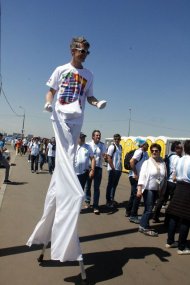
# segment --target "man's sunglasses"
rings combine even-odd
[[[151,152],[152,153],[156,152],[157,153],[160,151],[157,149],[152,149]]]
[[[74,48],[79,51],[80,51],[81,54],[84,54],[89,55],[90,53],[90,51],[80,48]]]

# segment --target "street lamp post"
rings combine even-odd
[[[22,136],[22,140],[24,136],[24,132],[25,118],[25,109],[21,106],[18,107],[22,109],[23,109],[24,112],[22,116],[23,117],[22,126],[22,131],[21,129]]]
[[[128,138],[130,136],[130,132],[131,122],[131,110],[133,109],[129,108],[129,120],[128,133]]]

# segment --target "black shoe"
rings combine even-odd
[[[9,180],[4,180],[4,184],[11,184],[13,182]]]
[[[112,202],[107,202],[106,205],[106,207],[111,208],[111,209],[115,207],[114,206]]]

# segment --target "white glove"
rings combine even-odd
[[[101,109],[105,108],[105,107],[107,103],[107,101],[103,100],[101,102],[100,100],[97,104],[97,108],[100,109]]]
[[[52,112],[53,110],[52,106],[50,102],[46,102],[45,106],[44,104],[44,109],[49,112]]]

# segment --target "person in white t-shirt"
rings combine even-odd
[[[140,221],[138,217],[138,210],[140,202],[140,198],[136,196],[137,192],[137,187],[139,175],[143,162],[148,159],[148,152],[147,154],[148,146],[146,140],[137,137],[136,142],[139,147],[134,153],[133,157],[130,161],[131,169],[132,169],[129,173],[129,179],[131,186],[131,194],[128,203],[126,207],[126,216],[129,216],[129,221],[136,224],[140,223]]]
[[[115,134],[113,138],[114,139],[114,143],[109,146],[108,149],[107,153],[108,159],[108,163],[107,167],[108,173],[108,182],[106,192],[106,199],[107,203],[106,205],[111,208],[117,204],[118,203],[114,200],[115,194],[116,189],[119,182],[120,177],[122,172],[122,148],[120,144],[121,137],[119,134]]]
[[[39,139],[40,138],[36,137],[33,142],[30,146],[31,158],[31,171],[32,173],[36,172],[34,173],[38,174],[38,169],[39,153],[40,150],[39,145]]]
[[[54,136],[50,141],[47,146],[46,153],[47,153],[48,163],[49,173],[52,174],[54,170],[55,166],[55,162],[56,150],[56,142]]]
[[[98,215],[100,213],[99,208],[100,187],[100,186],[102,178],[102,164],[104,157],[106,153],[106,148],[104,143],[100,141],[101,139],[101,132],[98,130],[94,130],[92,133],[92,141],[88,143],[92,149],[93,151],[96,163],[94,177],[94,192],[93,203],[94,213]],[[86,198],[85,196],[86,208],[90,207],[91,193],[92,178],[88,178],[87,181],[85,188]]]
[[[46,103],[44,107],[46,111],[52,112],[52,119],[56,142],[56,159],[55,168],[46,197],[43,216],[37,225],[27,243],[30,247],[33,243],[47,245],[51,240],[51,259],[61,261],[82,260],[82,256],[76,228],[79,214],[84,196],[84,193],[74,170],[74,157],[76,152],[77,142],[82,126],[86,99],[92,105],[102,110],[106,105],[106,101],[98,101],[93,94],[93,75],[89,70],[83,67],[83,62],[90,53],[89,49],[90,45],[84,37],[76,37],[71,40],[70,49],[72,57],[70,63],[57,67],[51,76],[47,83],[50,88],[46,96]],[[57,93],[55,104],[53,106],[53,100]]]
[[[94,177],[95,167],[95,160],[93,152],[91,148],[88,144],[85,143],[85,139],[86,135],[81,132],[78,140],[78,144],[76,153],[75,158],[75,171],[79,180],[83,190],[84,190],[85,185],[88,178],[89,177],[92,179]],[[89,163],[90,160],[90,165]]]

